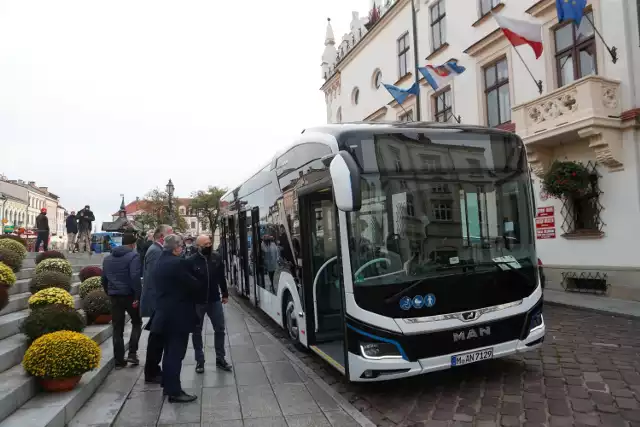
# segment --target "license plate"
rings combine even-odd
[[[451,356],[451,366],[459,366],[486,360],[493,358],[493,349],[489,348],[459,355]]]

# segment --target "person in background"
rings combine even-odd
[[[225,358],[225,322],[223,305],[228,303],[228,292],[222,256],[212,250],[212,242],[210,237],[206,235],[200,235],[196,240],[197,253],[188,258],[195,277],[199,283],[199,290],[195,308],[198,320],[195,330],[192,335],[192,341],[195,353],[196,365],[196,373],[204,373],[205,358],[202,332],[204,325],[205,317],[208,316],[214,329],[214,344],[216,355],[216,366],[221,369],[230,372],[232,368]]]
[[[186,259],[187,258],[197,253],[197,249],[193,244],[193,238],[189,236],[185,238],[185,247],[183,255]]]
[[[78,229],[79,234],[78,238],[79,244],[79,250],[82,252],[88,252],[92,253],[91,244],[91,240],[92,222],[95,221],[95,217],[93,213],[90,209],[90,205],[86,205],[83,209],[79,211],[77,215],[78,219]]]
[[[170,403],[184,403],[196,400],[197,396],[188,394],[182,389],[180,379],[182,364],[188,345],[189,334],[194,332],[197,322],[197,318],[195,306],[199,283],[191,273],[191,267],[188,261],[182,257],[183,245],[183,239],[176,235],[169,235],[164,239],[163,250],[153,273],[152,279],[157,292],[157,301],[156,311],[151,322],[151,334],[161,334],[164,338],[164,354],[162,360],[162,385]]]
[[[67,242],[67,248],[69,252],[75,252],[76,239],[78,232],[78,220],[76,216],[75,211],[71,211],[70,215],[67,216],[66,220]]]
[[[34,248],[34,252],[39,252],[40,244],[42,244],[44,251],[48,250],[49,239],[49,235],[50,231],[47,214],[47,208],[42,208],[40,214],[36,217],[36,221],[37,235],[36,242]]]
[[[173,231],[170,225],[160,225],[154,232],[153,236],[154,242],[147,251],[144,260],[143,288],[140,303],[141,313],[142,317],[152,317],[147,326],[148,330],[153,322],[153,318],[156,307],[157,292],[154,277],[157,265],[162,253],[165,238],[172,235]],[[152,330],[148,338],[145,367],[145,381],[148,383],[154,383],[158,384],[162,383],[162,371],[160,367],[160,363],[162,359],[164,346],[163,337],[161,333],[156,333]]]
[[[275,290],[274,276],[278,265],[278,260],[280,253],[280,249],[274,241],[273,237],[269,235],[264,235],[263,241],[261,245],[261,249],[263,253],[264,260],[264,264],[270,281],[271,291],[274,292]]]
[[[135,248],[135,235],[126,232],[122,239],[122,246],[117,247],[103,260],[102,286],[111,300],[113,331],[113,347],[116,370],[125,367],[129,363],[135,366],[139,365],[139,360],[137,354],[142,328],[142,320],[140,314],[139,304],[141,293],[141,271],[140,257]],[[132,326],[132,330],[129,341],[128,356],[125,360],[124,331],[126,320],[125,313],[130,315]]]
[[[146,236],[142,235],[138,241],[138,246],[137,248],[141,258],[141,265],[143,266],[142,270],[142,274],[144,274],[144,266],[146,253],[151,246],[153,245],[154,241],[153,237],[154,235],[154,230],[149,230],[146,234]]]

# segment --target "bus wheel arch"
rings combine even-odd
[[[283,293],[282,304],[282,318],[283,326],[287,333],[290,339],[299,350],[304,348],[299,339],[300,335],[300,325],[297,314],[295,302],[292,294],[289,289],[285,289]]]

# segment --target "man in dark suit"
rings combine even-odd
[[[161,225],[155,229],[153,237],[154,242],[148,249],[144,258],[143,271],[143,285],[140,303],[141,317],[152,317],[156,308],[157,291],[153,276],[159,259],[163,251],[163,244],[166,237],[172,234],[172,228],[168,225]],[[162,372],[160,367],[160,363],[162,358],[164,345],[161,334],[156,334],[152,332],[149,334],[147,347],[145,367],[145,381],[148,383],[155,383],[160,384],[162,381]]]
[[[181,237],[176,235],[169,235],[164,239],[163,250],[152,277],[156,292],[156,309],[151,324],[151,333],[162,335],[164,343],[164,353],[162,363],[162,380],[164,391],[170,402],[177,403],[193,402],[197,396],[187,394],[181,387],[180,377],[183,360],[187,350],[189,335],[194,331],[198,321],[195,308],[196,299],[199,289],[198,281],[192,276],[190,263],[182,257],[183,241]]]

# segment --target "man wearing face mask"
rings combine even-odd
[[[198,324],[192,335],[193,346],[195,351],[196,373],[204,373],[204,366],[205,360],[202,335],[202,330],[204,325],[205,315],[208,315],[214,330],[214,344],[216,355],[216,368],[230,372],[232,368],[225,358],[225,323],[223,305],[228,302],[228,292],[222,257],[218,253],[213,251],[211,238],[206,235],[200,235],[196,240],[197,253],[188,258],[192,265],[194,275],[200,283],[200,289],[195,310],[198,316]]]
[[[185,247],[183,255],[186,259],[187,258],[197,253],[197,249],[193,244],[193,238],[189,236],[189,237],[185,238]]]

